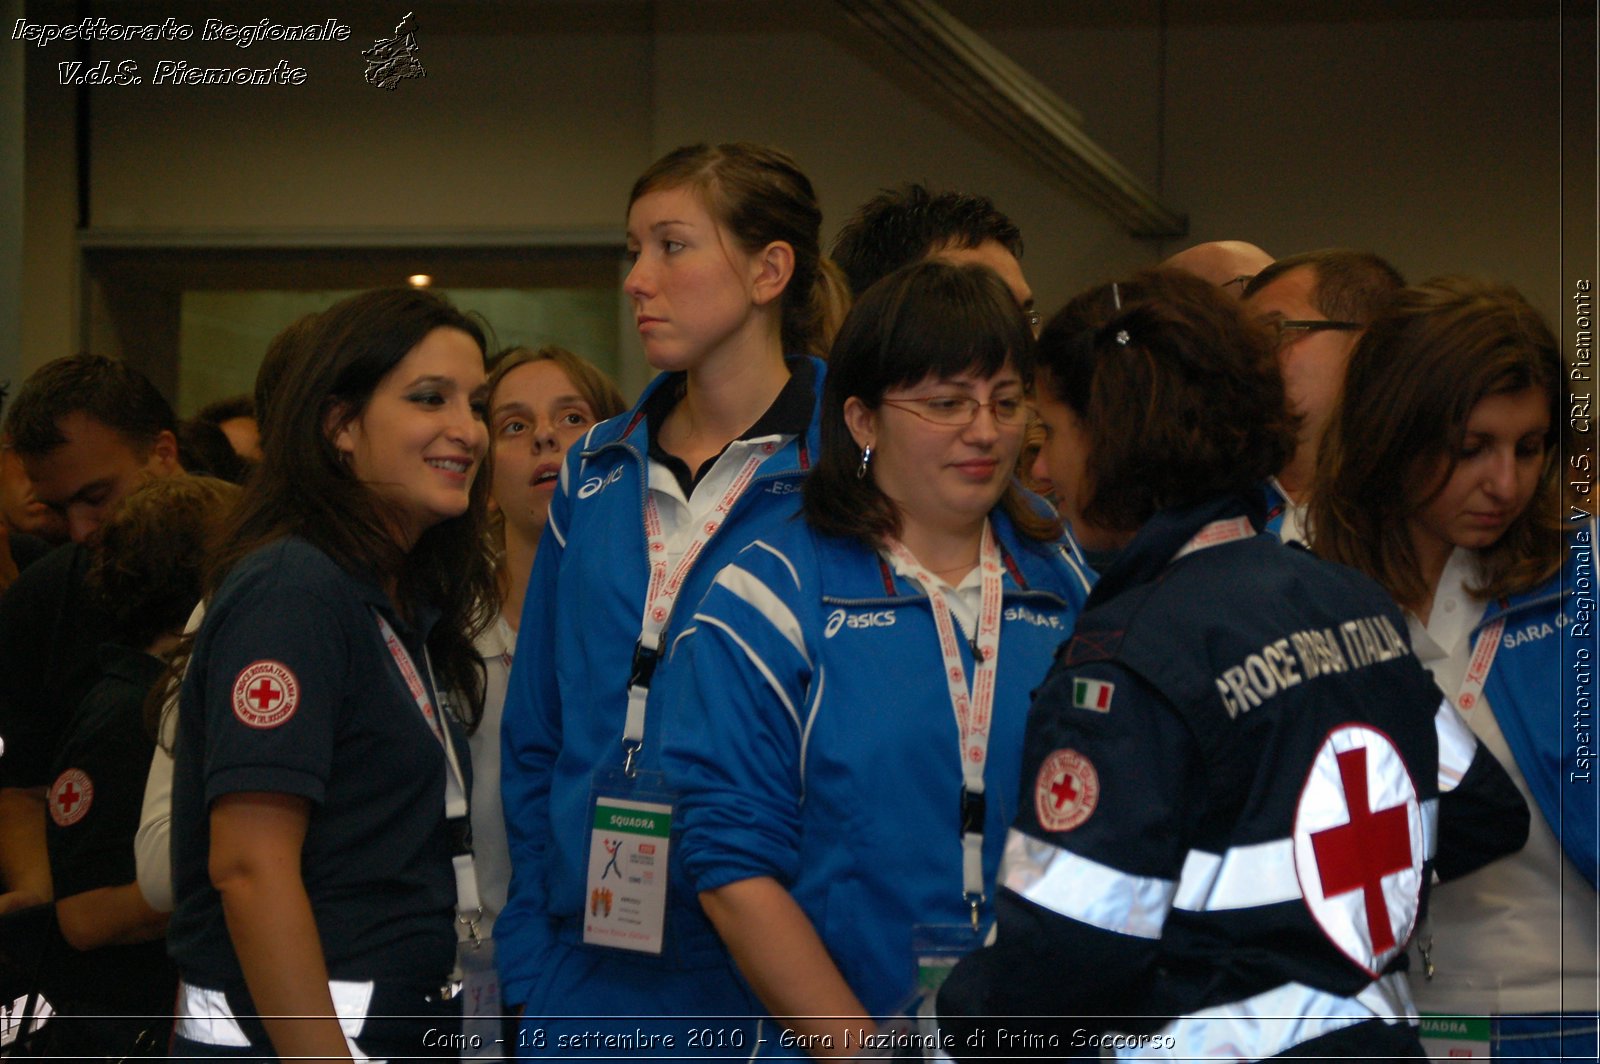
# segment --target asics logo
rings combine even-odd
[[[587,479],[580,487],[577,494],[580,499],[586,499],[600,492],[606,487],[620,479],[624,471],[620,465],[603,478],[597,476]]]
[[[843,626],[854,630],[892,627],[896,622],[895,613],[890,610],[849,613],[842,609],[836,609],[829,616],[825,625],[824,634],[825,638],[833,638]]]

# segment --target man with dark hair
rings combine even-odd
[[[93,534],[113,505],[150,475],[165,475],[178,470],[176,420],[169,404],[143,374],[119,361],[98,356],[78,355],[50,362],[30,376],[11,405],[4,425],[13,450],[22,460],[37,498],[66,519],[72,540],[81,543]]]
[[[853,295],[857,297],[876,281],[904,265],[934,256],[957,265],[975,261],[996,271],[1038,330],[1033,295],[1022,273],[1019,260],[1024,250],[1020,231],[987,197],[951,192],[933,194],[924,185],[908,183],[881,193],[865,203],[839,232],[830,255],[846,274]]]
[[[85,594],[83,583],[89,555],[85,546],[118,502],[149,478],[182,474],[174,430],[176,422],[171,407],[144,375],[117,360],[80,354],[47,363],[26,380],[6,413],[5,432],[33,484],[38,499],[64,518],[73,542],[56,549],[23,572],[0,600],[0,737],[4,742],[4,787],[0,789],[0,879],[6,889],[48,900],[50,881],[44,850],[44,786],[60,740],[74,710],[94,677],[94,649],[107,638],[108,618]]]
[[[1310,486],[1322,437],[1339,399],[1349,358],[1367,325],[1390,304],[1405,282],[1400,273],[1388,262],[1372,252],[1337,248],[1296,254],[1266,266],[1244,288],[1244,307],[1276,332],[1278,357],[1291,409],[1302,418],[1296,451],[1272,483],[1282,497],[1273,502],[1284,514],[1279,535],[1286,539],[1303,539],[1302,500]]]

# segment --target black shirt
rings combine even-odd
[[[54,779],[49,773],[72,715],[97,677],[96,649],[112,637],[109,617],[87,592],[83,583],[92,552],[80,544],[67,544],[53,550],[24,571],[0,599],[0,736],[5,740],[5,785],[9,787],[44,787]]]
[[[172,953],[187,981],[211,989],[232,989],[243,982],[217,893],[209,882],[209,810],[218,797],[242,791],[299,795],[312,803],[301,868],[331,978],[429,981],[445,977],[453,962],[455,889],[444,809],[446,762],[443,749],[413,699],[378,629],[375,609],[393,626],[426,680],[423,643],[436,616],[430,613],[408,626],[375,582],[345,570],[303,539],[291,538],[261,548],[235,566],[209,605],[181,691],[173,795],[173,867],[176,908],[169,932]],[[459,725],[449,721],[464,770],[469,757]]]
[[[133,841],[139,824],[144,788],[155,743],[142,724],[145,696],[166,670],[162,660],[122,646],[107,644],[99,648],[100,678],[77,709],[56,760],[47,796],[49,815],[45,833],[56,896],[64,898],[92,890],[134,883],[136,875]],[[89,1006],[139,1015],[170,1013],[177,971],[167,957],[164,940],[107,946],[84,952],[66,949],[52,981],[79,1013],[95,1011]]]
[[[809,428],[814,401],[816,365],[808,357],[787,362],[790,376],[770,406],[754,424],[736,438],[742,440],[774,435],[796,436],[803,440]],[[649,442],[648,457],[664,466],[673,473],[687,499],[726,449],[726,445],[692,473],[683,460],[665,450],[659,442],[660,432],[668,416],[685,394],[687,375],[677,372],[648,395],[643,407]]]

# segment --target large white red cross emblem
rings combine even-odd
[[[1414,784],[1401,756],[1388,736],[1366,725],[1345,725],[1330,732],[1317,753],[1298,804],[1294,833],[1296,868],[1308,908],[1321,929],[1346,956],[1376,977],[1408,940],[1414,928],[1420,902],[1424,848],[1421,808]]]

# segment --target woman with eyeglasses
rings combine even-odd
[[[1017,797],[1017,769],[1029,690],[1066,634],[1087,592],[1085,577],[1062,550],[1058,523],[1032,508],[1012,477],[1028,416],[1024,385],[1031,373],[1035,340],[1004,284],[987,268],[926,262],[901,269],[868,290],[849,313],[831,354],[818,463],[804,489],[804,520],[766,533],[719,574],[672,653],[676,715],[666,735],[665,763],[684,790],[682,854],[703,906],[746,980],[779,1026],[760,1029],[766,1054],[798,1045],[821,1056],[862,1050],[856,1033],[902,1008],[915,991],[980,942],[993,917],[990,890]]]
[[[1536,311],[1511,288],[1463,278],[1442,278],[1405,290],[1390,311],[1374,321],[1351,359],[1342,407],[1324,443],[1311,510],[1314,550],[1376,578],[1404,609],[1414,650],[1481,740],[1509,770],[1529,804],[1539,808],[1522,851],[1435,891],[1429,926],[1420,932],[1412,982],[1419,1008],[1436,1012],[1490,1016],[1493,1058],[1595,1059],[1597,813],[1583,738],[1573,728],[1583,720],[1579,676],[1600,654],[1582,591],[1593,592],[1593,521],[1561,522],[1561,484],[1565,471],[1556,459],[1564,374],[1558,343]]]

